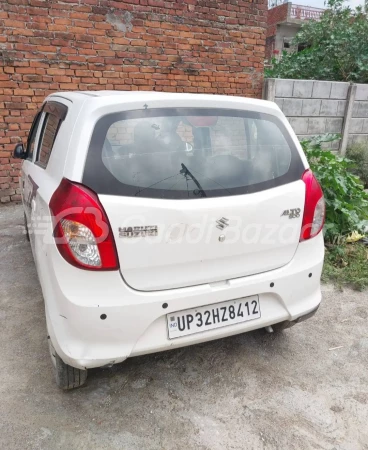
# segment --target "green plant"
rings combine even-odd
[[[361,180],[366,188],[368,188],[368,144],[354,144],[347,149],[347,157],[356,163],[356,167],[352,169],[352,172],[358,176]]]
[[[368,287],[368,247],[360,243],[356,243],[352,244],[346,244],[334,246],[327,246],[325,256],[324,266],[322,276],[322,281],[327,282],[333,282],[341,288],[345,285],[349,285],[358,290],[363,290]]]
[[[346,81],[362,83],[368,83],[368,33],[367,6],[354,9],[343,5],[344,0],[328,0],[326,4],[327,8],[321,17],[319,21],[311,20],[304,24],[294,40],[293,45],[303,44],[306,48],[300,52],[288,53],[284,52],[280,60],[273,59],[271,68],[265,70],[265,77]]]
[[[321,185],[324,192],[326,207],[326,211],[325,238],[327,242],[335,242],[340,238],[349,234],[354,231],[359,231],[364,232],[368,226],[368,196],[359,178],[351,172],[355,166],[353,161],[335,154],[330,151],[322,149],[322,143],[334,141],[340,137],[337,135],[326,135],[317,137],[311,140],[301,142],[311,168]]]

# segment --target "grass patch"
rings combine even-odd
[[[357,290],[362,291],[368,287],[368,246],[362,244],[358,242],[357,243],[337,245],[338,246],[326,245],[326,251],[323,271],[322,276],[322,281],[327,282],[332,282],[340,288],[344,286],[349,286]]]

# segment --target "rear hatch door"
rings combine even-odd
[[[144,111],[111,115],[102,127],[97,124],[87,159],[83,183],[96,191],[106,211],[114,234],[119,257],[121,274],[128,285],[137,290],[150,291],[221,282],[234,278],[263,273],[283,266],[291,261],[299,243],[305,196],[305,186],[301,179],[304,168],[294,143],[282,122],[271,115],[251,112],[207,109],[183,110],[159,109],[148,114]]]

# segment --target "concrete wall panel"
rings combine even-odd
[[[332,86],[330,96],[331,99],[346,99],[348,93],[349,83],[341,82],[332,82]]]
[[[323,102],[319,99],[304,99],[303,102],[302,111],[302,115],[305,116],[320,116],[321,102]]]
[[[349,89],[351,83],[313,80],[298,80],[276,79],[275,100],[288,119],[295,132],[300,139],[304,139],[326,133],[337,133],[342,135],[342,140],[332,143],[323,144],[324,148],[338,149],[342,141],[341,151],[343,155],[347,145],[358,143],[366,143],[368,152],[368,84],[360,84],[354,85]]]
[[[330,98],[332,83],[327,81],[314,81],[313,85],[312,96],[314,98],[321,99],[326,98]]]
[[[293,97],[300,98],[309,98],[312,96],[313,82],[313,81],[298,80],[294,81]]]

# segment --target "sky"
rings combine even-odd
[[[303,5],[311,6],[320,8],[324,8],[324,0],[292,0],[292,3]],[[355,8],[356,6],[363,5],[364,1],[365,0],[351,0],[346,2],[346,4],[350,6],[351,8]]]

